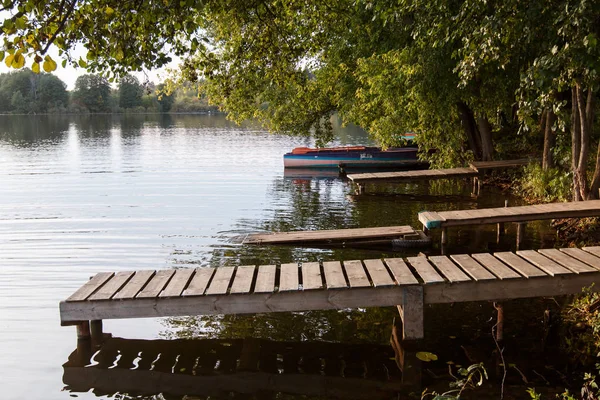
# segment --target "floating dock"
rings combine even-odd
[[[469,167],[461,168],[420,170],[410,171],[388,172],[380,172],[353,174],[346,175],[350,180],[358,185],[359,193],[365,192],[365,184],[382,182],[403,183],[426,180],[433,180],[457,178],[474,178],[474,192],[478,192],[480,184],[477,178],[484,171],[492,169],[511,168],[523,166],[535,161],[530,159],[520,159],[516,160],[503,160],[497,161],[475,162],[471,163]]]
[[[600,200],[590,200],[586,201],[553,203],[548,204],[493,208],[450,211],[424,211],[419,213],[419,221],[423,224],[424,230],[442,228],[442,245],[447,243],[447,228],[449,227],[498,223],[498,230],[504,229],[504,223],[518,223],[517,244],[521,244],[525,227],[525,223],[529,221],[562,218],[600,217]]]
[[[390,227],[380,227],[330,230],[300,231],[284,232],[260,234],[252,234],[247,236],[243,244],[265,245],[270,244],[302,244],[323,245],[340,244],[383,241],[389,242],[390,240],[413,235],[417,235],[416,231],[411,226],[392,226]]]
[[[102,335],[102,319],[162,317],[197,315],[259,313],[393,306],[398,305],[403,323],[403,339],[418,339],[423,337],[423,311],[426,304],[498,300],[561,295],[577,293],[584,287],[600,283],[600,247],[585,247],[581,249],[555,249],[461,255],[338,261],[313,262],[272,265],[185,269],[151,270],[97,274],[68,298],[60,303],[60,319],[62,325],[77,325],[79,337],[85,337],[90,335]]]

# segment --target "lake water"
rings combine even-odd
[[[282,154],[297,146],[311,146],[311,139],[271,134],[251,125],[239,127],[218,116],[103,116],[86,117],[0,116],[0,377],[3,399],[51,399],[112,397],[123,398],[136,397],[136,393],[104,392],[63,382],[64,364],[76,346],[75,328],[59,326],[58,303],[98,271],[281,263],[288,262],[415,255],[415,252],[394,252],[390,249],[313,249],[290,247],[252,247],[239,245],[239,238],[251,232],[346,228],[408,224],[418,228],[417,212],[421,210],[452,209],[503,206],[506,195],[485,187],[481,198],[471,198],[469,185],[464,182],[378,186],[377,193],[356,196],[350,183],[334,177],[322,178],[284,174]],[[274,341],[354,344],[387,345],[396,310],[390,309],[275,314],[271,315],[105,321],[105,331],[129,340],[120,345],[135,352],[140,340],[191,338],[225,340],[251,337]],[[451,231],[450,246],[456,250],[474,251],[495,249],[494,227]],[[357,128],[336,128],[337,144],[370,144],[366,134]],[[542,223],[529,230],[527,246],[552,244]],[[448,323],[444,336],[452,335],[452,325]],[[137,393],[143,398],[155,398],[152,393]],[[505,247],[514,243],[509,233]],[[459,322],[455,335],[462,329]]]

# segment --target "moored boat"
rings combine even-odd
[[[405,167],[422,165],[427,164],[417,158],[418,146],[409,146],[384,150],[378,147],[356,146],[348,147],[320,148],[312,148],[302,147],[296,148],[291,152],[284,154],[284,167],[289,168],[372,168]]]

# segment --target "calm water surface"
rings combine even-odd
[[[506,197],[487,188],[479,199],[470,198],[468,185],[462,182],[411,185],[377,186],[376,193],[356,197],[350,184],[334,177],[315,178],[303,173],[283,174],[282,154],[294,147],[312,145],[312,140],[269,134],[253,126],[237,127],[220,116],[147,116],[41,117],[1,116],[0,121],[0,374],[4,398],[65,399],[71,396],[91,398],[128,395],[73,387],[63,381],[63,365],[75,347],[75,329],[59,326],[58,303],[98,271],[251,264],[414,255],[394,252],[390,249],[309,249],[290,247],[251,247],[238,245],[239,239],[250,232],[344,228],[409,224],[418,227],[417,212],[426,209],[451,209],[502,206]],[[277,341],[386,345],[395,311],[391,309],[242,316],[105,321],[105,331],[132,340],[120,345],[136,353],[137,339],[157,339],[198,338],[221,340],[251,337]],[[451,245],[456,251],[495,250],[493,226],[473,230],[451,231]],[[366,134],[356,128],[337,129],[338,144],[369,144]],[[552,243],[542,223],[527,233],[530,247]],[[513,244],[510,232],[505,247]]]

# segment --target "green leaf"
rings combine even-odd
[[[49,56],[48,55],[44,57],[43,68],[45,72],[49,73],[55,70],[56,70],[57,66],[56,62]]]
[[[106,15],[110,16],[115,13],[114,9],[108,6],[105,9],[105,11]]]
[[[33,62],[31,68],[31,69],[34,73],[39,74],[40,72],[40,64],[37,62]]]
[[[80,67],[85,68],[87,68],[87,63],[81,58],[80,58],[78,63]]]
[[[25,57],[19,52],[17,52],[14,56],[13,61],[11,65],[12,67],[17,69],[22,68],[25,64]]]
[[[5,51],[0,51],[0,61],[1,63],[4,59],[5,55]]]
[[[10,54],[7,58],[6,56],[5,62],[6,66],[10,68],[13,62],[15,56],[13,55],[15,54]]]
[[[16,19],[15,22],[17,29],[22,29],[20,30],[26,29],[27,25],[27,20],[25,16],[23,16],[21,17]]]
[[[434,354],[429,352],[417,352],[416,355],[417,358],[422,361],[427,362],[433,361],[437,361],[438,359],[437,355]]]

